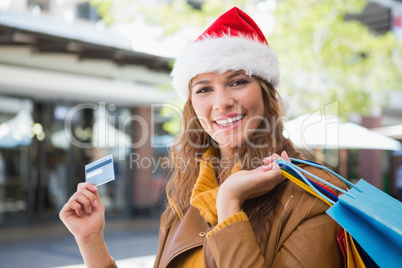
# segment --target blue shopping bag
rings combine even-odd
[[[293,179],[297,178],[296,183],[308,191],[312,190],[312,194],[318,197],[328,204],[330,204],[330,208],[326,212],[341,226],[347,231],[364,251],[362,255],[367,254],[379,267],[402,267],[402,203],[373,186],[362,179],[355,185],[354,185],[333,171],[325,167],[314,162],[296,159],[291,159],[292,163],[280,159],[277,161],[282,170],[287,174],[289,173]],[[352,188],[347,192],[310,173],[301,168],[297,164],[314,166],[327,171],[331,173],[339,178]],[[328,194],[326,190],[327,186],[344,193],[338,197]],[[304,173],[318,180],[324,187],[305,177]]]
[[[338,201],[326,211],[333,219],[352,235],[352,236],[373,260],[381,267],[402,267],[402,206],[401,202],[391,197],[362,179],[353,188],[348,191],[349,195],[340,195]]]

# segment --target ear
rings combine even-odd
[[[276,99],[277,103],[280,103],[280,101],[278,93],[276,93]]]

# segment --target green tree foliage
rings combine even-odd
[[[106,25],[110,25],[114,23],[116,19],[112,11],[112,5],[113,1],[111,0],[90,0],[90,4],[98,9],[97,10],[97,11],[100,17],[102,17],[102,18]]]
[[[390,32],[380,36],[371,34],[367,27],[356,21],[345,21],[344,16],[348,13],[360,13],[366,4],[364,0],[309,0],[303,1],[288,0],[279,1],[275,12],[276,18],[276,25],[273,34],[267,38],[273,42],[271,46],[278,54],[280,60],[282,76],[280,89],[284,91],[289,96],[302,101],[302,110],[316,109],[334,101],[339,101],[339,115],[345,118],[351,113],[368,114],[372,105],[384,105],[386,101],[387,91],[401,89],[402,75],[399,62],[401,61],[402,45],[395,40],[394,35]]]
[[[167,118],[169,121],[165,122],[163,125],[163,129],[168,133],[174,136],[176,136],[180,131],[182,127],[181,117],[178,113],[178,111],[182,111],[184,106],[182,102],[177,102],[177,103],[166,105],[161,109],[160,114],[163,117]]]

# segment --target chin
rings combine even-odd
[[[241,146],[244,142],[244,139],[225,139],[220,138],[216,139],[214,139],[218,144],[220,149],[221,148],[229,148],[227,147],[233,148]]]

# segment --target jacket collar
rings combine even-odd
[[[190,206],[182,220],[180,220],[178,216],[173,223],[171,228],[171,232],[169,232],[165,247],[161,257],[161,267],[167,267],[171,260],[183,252],[196,247],[203,245],[206,238],[205,235],[209,227],[208,223],[204,219],[200,214],[197,208]]]

